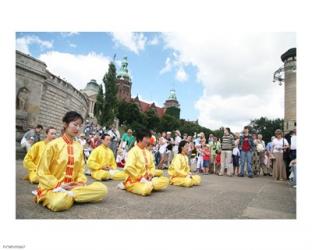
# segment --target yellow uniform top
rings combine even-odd
[[[175,156],[172,161],[170,167],[169,165],[168,173],[170,176],[171,177],[185,177],[190,173],[190,169],[187,156],[180,153],[176,155]]]
[[[108,147],[102,144],[94,149],[92,151],[88,159],[87,164],[91,170],[98,170],[102,169],[103,166],[107,166],[111,168],[112,169],[116,169],[117,167],[114,155],[112,150]]]
[[[24,168],[25,168],[29,171],[36,171],[41,157],[47,145],[47,142],[45,141],[40,141],[32,145],[30,149],[26,155],[23,162]]]
[[[68,145],[63,138],[64,137],[60,137],[50,142],[46,147],[46,149],[43,153],[39,163],[38,168],[37,174],[39,178],[39,185],[38,187],[40,191],[48,190],[53,189],[58,186],[64,182],[65,177],[69,178],[66,174],[68,169],[67,170],[69,152]],[[84,164],[83,149],[79,142],[74,141],[72,144],[72,148],[70,154],[74,155],[73,156],[73,161],[72,165],[73,167],[70,172],[70,175],[73,182],[81,182],[86,183],[87,179],[84,173]]]
[[[127,158],[124,170],[127,176],[127,178],[130,177],[132,181],[136,181],[145,176],[146,175],[153,175],[154,177],[155,171],[155,167],[151,152],[146,149],[142,149],[136,145],[128,152]]]

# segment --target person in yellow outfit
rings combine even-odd
[[[37,172],[39,180],[39,183],[35,199],[37,203],[41,203],[49,209],[53,211],[61,211],[69,209],[73,204],[75,202],[100,202],[107,194],[107,187],[100,182],[95,182],[89,185],[86,185],[87,179],[84,173],[84,164],[83,149],[79,142],[74,141],[74,137],[78,135],[83,119],[81,115],[75,111],[71,111],[66,113],[63,118],[64,128],[64,134],[60,137],[50,142],[43,153],[39,163]]]
[[[108,134],[103,134],[101,140],[102,138],[102,145],[99,146],[92,151],[88,159],[87,164],[90,170],[91,170],[91,177],[97,180],[108,180],[110,179],[122,181],[125,180],[126,175],[125,175],[124,171],[119,170],[118,171],[117,166],[113,152],[109,147],[111,142],[111,136]]]
[[[179,144],[178,149],[178,153],[174,158],[168,170],[168,174],[170,175],[170,184],[180,186],[187,187],[191,187],[195,185],[200,185],[201,179],[202,178],[198,175],[192,175],[189,164],[188,158],[187,156],[189,148],[189,145],[187,141],[181,141]]]
[[[26,168],[28,173],[26,177],[25,175],[25,180],[29,180],[30,183],[34,184],[38,184],[39,180],[37,174],[37,167],[43,152],[45,149],[47,144],[54,139],[55,139],[56,135],[56,129],[53,127],[49,127],[46,131],[46,138],[44,141],[40,141],[32,145],[30,149],[27,153],[25,157],[23,162],[24,168]]]
[[[127,176],[125,181],[118,187],[125,189],[130,192],[140,195],[145,196],[151,194],[152,190],[162,190],[168,187],[169,183],[169,179],[163,176],[159,177],[154,177],[155,173],[155,166],[153,160],[152,155],[146,148],[149,143],[150,137],[150,132],[146,130],[138,130],[136,135],[137,143],[129,152],[127,157],[126,164],[124,170]]]

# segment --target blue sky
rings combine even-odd
[[[237,132],[252,119],[264,116],[271,118],[278,118],[283,117],[284,108],[283,103],[283,88],[272,82],[273,72],[282,65],[280,55],[290,48],[296,46],[296,33],[212,33],[208,32],[178,33],[114,32],[109,33],[99,32],[76,32],[48,33],[18,32],[16,36],[16,48],[45,62],[51,72],[64,78],[71,83],[78,89],[82,89],[90,79],[95,79],[100,83],[115,53],[117,55],[116,64],[118,69],[124,56],[128,56],[129,70],[133,80],[132,91],[133,98],[138,94],[141,99],[162,106],[168,96],[171,89],[175,89],[181,108],[181,118],[189,120],[199,120],[200,124],[212,129],[217,129],[222,126],[228,126]]]
[[[38,38],[42,41],[49,41],[52,46],[44,46],[43,42],[30,42],[28,46],[29,51],[32,56],[39,58],[50,51],[55,51],[77,55],[85,55],[91,52],[102,55],[111,60],[116,53],[116,60],[120,61],[124,56],[128,56],[129,69],[133,78],[132,92],[132,96],[138,95],[144,100],[153,101],[162,106],[169,94],[171,88],[176,89],[177,97],[181,107],[181,118],[192,120],[196,120],[198,116],[198,112],[194,109],[195,101],[200,97],[202,90],[201,86],[196,79],[196,69],[190,65],[184,68],[188,75],[187,79],[183,80],[176,79],[176,72],[172,71],[164,73],[159,73],[165,64],[166,58],[168,58],[173,51],[169,48],[165,48],[163,41],[159,33],[144,33],[144,37],[150,42],[154,40],[154,44],[145,45],[144,49],[140,50],[138,53],[115,41],[112,33],[98,33],[88,32],[76,34],[64,33],[38,33],[22,32],[16,34],[17,40],[27,37],[31,37]],[[81,84],[68,79],[72,79],[65,73],[52,71],[51,72],[57,74],[69,80],[72,84],[80,90]],[[103,71],[92,77],[99,81],[107,70],[103,68]],[[49,62],[45,61],[49,70]],[[119,69],[119,64],[116,68]]]

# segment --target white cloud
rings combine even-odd
[[[56,51],[51,51],[44,54],[40,55],[39,59],[46,63],[48,70],[52,73],[65,79],[79,90],[84,89],[87,83],[92,79],[96,79],[98,84],[102,83],[103,76],[107,72],[109,64],[111,60],[107,57],[101,54],[97,54],[93,52],[86,54],[78,54],[78,55],[67,53],[63,53]]]
[[[160,74],[163,74],[169,72],[174,69],[176,69],[176,73],[175,77],[178,81],[182,82],[187,80],[188,79],[188,75],[183,67],[186,66],[190,63],[182,61],[179,57],[179,53],[178,55],[174,50],[171,56],[172,57],[167,57],[165,62],[165,66],[160,70]]]
[[[78,33],[80,32],[62,32],[60,33],[62,37],[70,37],[76,35],[80,34]]]
[[[76,48],[77,46],[77,45],[73,43],[69,43],[69,46],[73,48]]]
[[[270,98],[262,97],[256,94],[239,95],[235,95],[227,97],[223,97],[222,95],[208,95],[204,94],[195,104],[196,109],[199,110],[199,122],[210,128],[217,129],[221,127],[230,127],[232,131],[239,132],[242,130],[243,126],[248,124],[251,119],[260,118],[262,115],[272,119],[283,116],[283,104],[284,98],[282,89],[277,85],[272,86]]]
[[[168,56],[166,59],[165,66],[160,70],[160,74],[163,74],[167,72],[171,71],[172,67],[173,66],[170,58]]]
[[[197,102],[195,107],[199,112],[199,123],[213,129],[217,129],[221,126],[230,126],[237,130],[250,121],[250,119],[262,116],[267,116],[273,118],[283,117],[283,88],[279,87],[276,83],[272,83],[273,72],[282,65],[280,55],[290,48],[296,46],[295,33],[226,33],[222,34],[218,33],[167,33],[163,35],[166,48],[172,49],[177,54],[176,58],[181,65],[186,64],[191,64],[197,68],[197,78],[203,87],[203,92],[201,97]]]
[[[179,69],[176,73],[176,79],[181,82],[183,82],[187,80],[188,79],[188,75],[187,74],[183,68],[179,68]]]
[[[145,37],[143,33],[125,32],[113,32],[112,35],[114,41],[116,45],[121,45],[127,48],[131,51],[137,54],[142,50],[144,50],[145,46],[147,42],[147,38]]]
[[[29,48],[30,45],[35,44],[39,45],[41,49],[47,48],[49,49],[53,47],[53,41],[48,41],[42,40],[38,37],[33,35],[31,36],[27,36],[21,37],[16,39],[16,49],[26,54],[31,54]]]
[[[150,45],[158,45],[159,44],[159,40],[158,36],[154,36],[153,39],[149,40],[148,43]]]

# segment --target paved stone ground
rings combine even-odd
[[[79,204],[76,203],[70,210],[63,212],[52,212],[45,208],[33,202],[31,191],[35,189],[36,185],[35,186],[22,179],[26,172],[22,167],[22,161],[18,160],[16,166],[16,218],[19,219],[249,219],[296,219],[296,189],[289,187],[285,182],[274,182],[271,177],[256,177],[252,179],[246,177],[242,178],[211,175],[206,176],[202,176],[202,185],[200,186],[189,188],[170,186],[165,191],[155,192],[150,196],[144,197],[138,196],[116,188],[118,182],[114,181],[105,182],[108,188],[109,193],[105,200],[99,203]],[[88,176],[88,183],[93,182]]]

